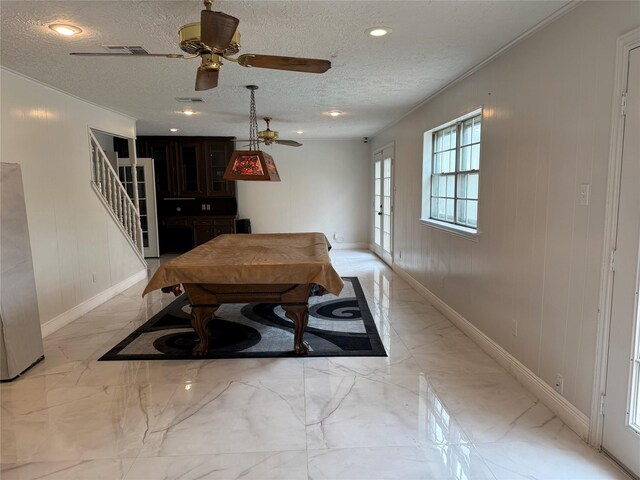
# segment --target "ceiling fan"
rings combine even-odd
[[[160,54],[138,53],[129,54],[115,53],[83,53],[75,52],[70,55],[81,56],[159,57],[170,58],[189,59],[200,57],[201,63],[197,70],[195,88],[196,92],[217,87],[219,72],[223,59],[236,63],[244,67],[250,67],[322,74],[332,67],[329,60],[307,58],[252,54],[243,54],[237,57],[231,57],[240,52],[240,33],[237,29],[240,20],[223,12],[211,11],[213,0],[202,0],[206,9],[201,11],[201,21],[182,26],[179,30],[180,48],[189,55],[175,54]]]
[[[270,129],[270,125],[271,117],[264,117],[265,122],[267,123],[267,127],[265,131],[260,131],[257,133],[258,141],[268,146],[272,145],[274,143],[282,145],[297,147],[303,146],[302,144],[296,141],[290,140],[279,139],[279,132]]]
[[[299,147],[303,145],[297,141],[289,140],[279,139],[279,132],[270,129],[270,125],[271,117],[263,117],[267,125],[266,130],[261,131],[257,131],[257,122],[255,112],[255,100],[254,93],[259,87],[251,84],[245,87],[251,91],[250,118],[250,140],[239,140],[239,142],[250,141],[249,147],[255,144],[256,148],[259,143],[263,143],[268,146],[272,145],[274,143],[288,146]]]

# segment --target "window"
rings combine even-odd
[[[442,224],[469,233],[476,233],[478,225],[478,195],[480,160],[480,146],[482,111],[478,110],[425,133],[424,146],[423,210],[422,219],[428,223]]]

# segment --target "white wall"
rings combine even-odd
[[[640,24],[640,2],[585,2],[438,96],[374,138],[374,148],[395,140],[395,179],[397,190],[395,201],[395,263],[499,344],[551,386],[558,372],[564,376],[564,396],[584,413],[590,415],[603,235],[610,126],[612,103],[616,38]],[[478,243],[426,227],[420,223],[422,147],[423,132],[479,107],[484,105],[479,220],[481,235]],[[578,205],[577,188],[583,183],[591,184],[591,206]],[[518,336],[511,335],[513,320],[518,322]]]
[[[239,214],[241,218],[251,218],[252,233],[318,231],[324,233],[334,246],[339,247],[340,243],[349,244],[359,243],[365,246],[368,242],[370,218],[369,206],[371,171],[369,146],[360,140],[301,140],[303,147],[292,147],[276,145],[262,148],[272,155],[281,177],[282,182],[257,182],[237,181]]]
[[[5,69],[0,69],[1,113],[1,161],[21,164],[41,323],[45,323],[144,269],[144,265],[135,254],[90,186],[90,158],[87,128],[92,127],[127,137],[135,137],[135,120],[83,101],[18,75]],[[91,281],[95,271],[96,282]]]
[[[114,138],[113,136],[94,129],[91,130],[93,134],[98,143],[105,153],[108,160],[113,169],[117,172],[118,170],[117,160],[118,158],[117,154],[114,150],[114,146],[113,142]]]
[[[113,139],[113,135],[110,135],[97,130],[93,130],[94,136],[102,148],[105,152],[109,151],[110,152],[114,151]]]

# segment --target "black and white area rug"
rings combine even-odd
[[[198,339],[190,324],[190,307],[185,296],[183,295],[153,317],[105,354],[98,360],[148,360],[277,357],[297,356],[293,353],[293,322],[287,318],[280,304],[261,303],[247,304],[225,304],[219,308],[209,326],[211,337],[209,351],[204,357],[194,357],[191,352]],[[309,357],[336,356],[387,356],[357,277],[342,277],[345,285],[339,297],[330,294],[309,298],[309,322],[303,339],[310,345]]]

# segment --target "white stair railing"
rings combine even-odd
[[[141,235],[140,216],[138,211],[116,173],[99,143],[90,130],[91,165],[92,169],[92,185],[103,201],[131,243],[137,250],[139,254],[143,255],[143,245]]]

